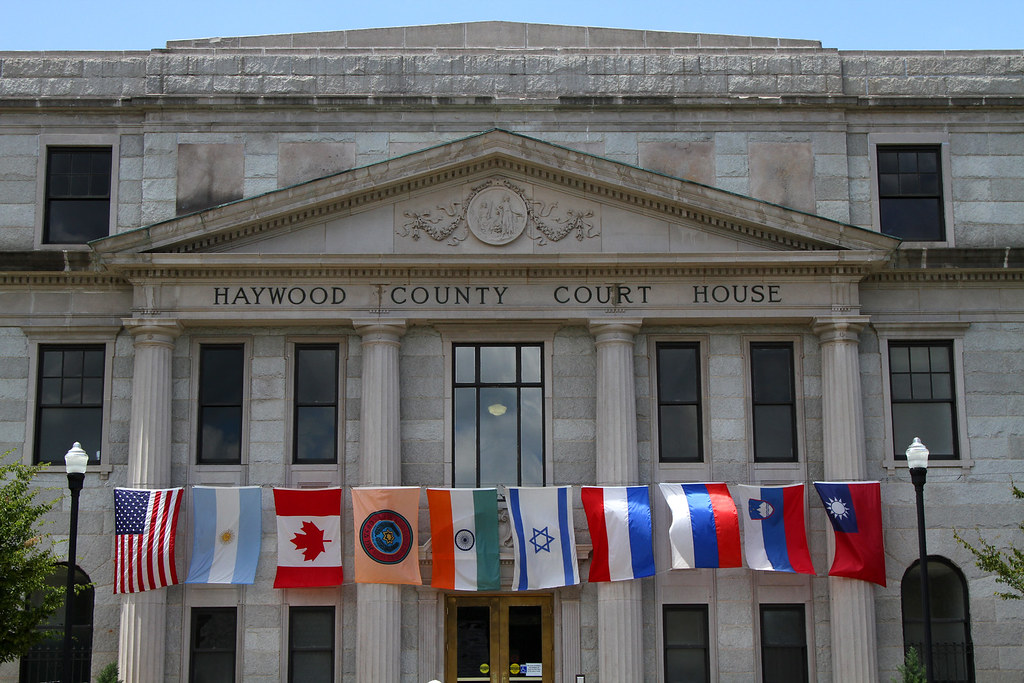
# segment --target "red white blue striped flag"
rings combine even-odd
[[[115,537],[115,560],[114,593],[131,593],[159,588],[179,583],[176,572],[174,551],[176,529],[183,488],[149,490],[143,489],[114,488]]]
[[[672,550],[672,569],[742,567],[740,536],[737,511],[732,497],[725,483],[709,483],[677,484],[661,483],[660,488],[672,514],[672,520],[669,532]]]

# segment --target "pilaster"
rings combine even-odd
[[[860,480],[867,476],[859,361],[859,334],[870,319],[866,315],[815,319],[813,329],[820,339],[822,364],[823,450],[825,479],[830,480]],[[838,577],[829,577],[830,593],[832,670],[837,677],[841,671],[843,680],[858,683],[875,683],[878,679],[874,594],[871,583]]]
[[[162,488],[170,486],[171,442],[172,357],[175,339],[182,333],[182,325],[175,320],[157,319],[130,319],[123,323],[134,339],[134,355],[127,487]],[[123,596],[121,612],[118,665],[121,677],[126,681],[163,682],[166,632],[166,590],[155,590]]]

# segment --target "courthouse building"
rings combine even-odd
[[[998,586],[953,539],[954,529],[1008,541],[1021,514],[1009,486],[1024,471],[1024,51],[845,52],[802,40],[484,22],[478,23],[181,41],[141,52],[0,52],[0,448],[27,463],[54,462],[41,484],[63,489],[63,454],[78,440],[92,457],[82,496],[76,577],[94,586],[75,601],[80,666],[93,673],[116,661],[125,681],[528,681],[605,683],[699,681],[888,681],[922,633],[915,506],[904,452],[915,435],[932,451],[925,492],[937,676],[946,681],[1020,681],[1024,673],[1020,606],[994,597]],[[485,486],[572,486],[581,585],[536,592],[511,591],[512,541],[503,518],[503,591],[480,594],[434,590],[425,494],[417,532],[423,586],[354,584],[351,486]],[[187,486],[256,485],[263,487],[263,545],[255,584],[244,586],[183,585],[127,596],[113,595],[113,487],[187,487],[178,530],[178,573],[188,567],[193,523]],[[667,509],[656,490],[660,482],[806,483],[808,536],[817,576],[736,569],[670,570]],[[344,585],[335,588],[273,589],[277,545],[271,487],[343,487]],[[651,484],[658,575],[626,582],[587,583],[591,546],[577,488],[589,484]],[[881,481],[887,586],[828,576],[832,530],[811,481]],[[50,681],[43,649],[0,667],[0,681]],[[56,535],[67,533],[68,501],[53,516]]]

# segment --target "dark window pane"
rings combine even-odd
[[[457,658],[457,677],[473,677],[480,676],[482,664],[490,664],[490,609],[486,606],[457,606],[456,646]]]
[[[940,241],[945,239],[941,173],[939,167],[939,146],[924,147],[878,147],[879,212],[882,232],[905,240],[922,241]]]
[[[912,391],[912,397],[919,400],[932,398],[931,385],[931,375],[923,373],[913,373],[910,375]]]
[[[766,683],[800,683],[808,680],[808,672],[805,621],[805,609],[803,605],[762,605],[760,609],[761,619],[760,629],[762,662],[762,680]]]
[[[40,376],[38,380],[34,454],[35,461],[64,464],[63,456],[77,440],[90,455],[90,462],[96,464],[96,453],[102,447],[103,405],[103,348],[98,346],[40,346]]]
[[[952,344],[948,342],[917,343],[891,342],[889,346],[894,458],[905,459],[905,450],[914,437],[919,437],[928,447],[933,459],[953,459],[958,458],[955,397],[952,372]]]
[[[48,150],[44,230],[44,243],[80,244],[109,234],[110,211],[111,149],[85,148],[52,148]]]
[[[698,408],[691,405],[665,405],[660,407],[659,416],[660,448],[660,459],[665,462],[700,462],[702,458],[700,443],[701,437]]]
[[[950,374],[932,374],[931,380],[932,397],[936,399],[943,399],[947,400],[952,399],[952,379]]]
[[[333,681],[334,661],[334,607],[292,607],[289,612],[289,682],[294,683],[329,683]]]
[[[910,372],[910,362],[909,360],[910,348],[905,346],[890,346],[890,370],[893,372]]]
[[[336,458],[336,420],[337,412],[334,406],[305,406],[296,408],[296,419],[295,423],[296,437],[295,441],[296,445],[295,459],[296,463],[309,462],[334,462]]]
[[[521,484],[525,486],[542,486],[544,482],[543,457],[543,401],[542,388],[526,388],[520,389],[521,407],[521,433],[520,454],[522,473]]]
[[[703,605],[692,606],[666,605],[663,608],[663,623],[664,673],[666,682],[691,683],[710,680],[708,636],[708,616],[707,607]]]
[[[236,609],[232,607],[224,608],[192,608],[190,671],[190,683],[230,683],[234,681],[235,671]]]
[[[755,346],[751,350],[753,396],[756,403],[789,403],[793,401],[793,382],[792,349],[791,345],[781,346]]]
[[[200,409],[200,421],[201,425],[199,459],[199,463],[240,463],[241,453],[241,439],[242,411],[240,407],[221,407],[211,406]]]
[[[910,360],[910,372],[930,372],[930,350],[928,346],[909,346]]]
[[[755,460],[760,461],[792,461],[796,459],[796,453],[793,430],[794,417],[792,405],[762,405],[754,407],[754,428]]]
[[[296,652],[292,654],[291,680],[303,683],[332,683],[334,679],[333,674],[333,662],[334,656],[333,652]]]
[[[78,377],[66,377],[62,383],[61,398],[60,402],[65,405],[72,404],[80,404],[82,401],[82,380]]]
[[[698,380],[697,349],[693,347],[687,348],[665,347],[659,347],[658,359],[659,399],[663,402],[692,403],[698,401]]]
[[[967,584],[961,572],[948,559],[931,557],[928,562],[928,571],[930,602],[932,621],[932,651],[935,680],[945,683],[968,683],[975,680],[975,676]],[[903,640],[905,648],[915,647],[921,653],[924,638],[923,619],[920,596],[920,563],[916,562],[905,572],[901,585],[901,600],[903,624]]]
[[[907,374],[901,374],[899,375],[893,375],[891,388],[892,392],[892,396],[894,400],[909,400],[913,398],[911,390],[911,375]]]
[[[901,454],[905,460],[905,450],[912,442],[914,437],[919,437],[929,450],[931,459],[955,459],[952,406],[948,403],[906,403],[892,405],[894,436],[894,446],[898,458]]]
[[[47,462],[59,465],[65,465],[64,456],[76,441],[81,443],[83,448],[90,455],[90,464],[97,464],[96,453],[102,446],[102,407],[90,408],[58,408],[54,407],[40,410],[38,418],[38,428],[35,449],[37,454],[36,462]]]
[[[201,353],[200,380],[200,400],[203,405],[238,405],[242,404],[243,388],[243,346],[202,346]]]
[[[317,403],[334,405],[337,401],[337,361],[338,355],[337,348],[296,348],[296,400],[304,404]]]

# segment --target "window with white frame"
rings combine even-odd
[[[804,604],[761,604],[760,609],[760,634],[762,683],[806,683],[809,679],[808,654],[805,609]]]
[[[868,135],[868,148],[873,198],[873,222],[876,230],[911,243],[942,243],[947,246],[954,246],[952,187],[948,135],[940,132],[890,133],[881,132]]]
[[[237,607],[191,607],[189,658],[189,683],[222,683],[235,681],[236,672],[237,642]]]
[[[340,381],[339,374],[340,348],[338,343],[297,343],[294,347],[294,377],[292,411],[292,464],[333,464],[338,462]]]
[[[245,395],[245,345],[241,343],[204,343],[199,346],[198,405],[196,446],[196,463],[202,465],[241,464],[242,454]]]
[[[663,608],[663,649],[664,679],[665,683],[691,683],[710,682],[711,677],[709,630],[709,613],[707,605],[693,605],[665,604]]]
[[[111,215],[111,187],[112,147],[75,147],[53,146],[46,149],[45,199],[43,223],[43,244],[81,244],[109,235]]]
[[[659,460],[663,463],[693,463],[704,462],[701,366],[701,350],[699,341],[665,341],[656,343],[657,378],[658,434]]]
[[[794,362],[794,346],[792,342],[756,341],[749,345],[750,360],[753,449],[755,462],[794,462],[798,461],[796,388]]]
[[[960,458],[954,364],[952,340],[925,340],[905,341],[889,340],[888,345],[889,380],[891,396],[890,405],[895,460],[906,460],[905,449],[917,436],[929,448],[931,460],[955,460]]]
[[[330,683],[334,680],[335,638],[334,634],[335,618],[335,606],[296,606],[289,609],[288,664],[288,683]]]
[[[63,465],[65,454],[75,442],[80,442],[90,458],[89,465],[97,465],[103,437],[106,364],[106,348],[104,344],[40,344],[38,349],[33,450],[33,462]]]

